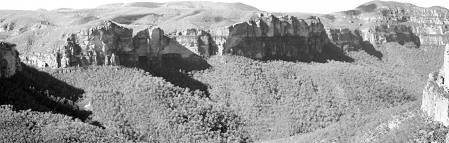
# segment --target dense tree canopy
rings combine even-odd
[[[331,62],[323,64],[317,63],[307,64],[278,61],[260,62],[246,58],[233,56],[229,57],[216,57],[209,60],[213,68],[195,73],[194,77],[210,85],[211,100],[224,104],[233,109],[240,115],[247,124],[245,128],[251,135],[251,139],[264,139],[284,137],[296,134],[305,133],[326,127],[341,120],[349,119],[371,113],[381,109],[388,108],[415,100],[413,92],[404,87],[406,83],[402,83],[402,76],[374,67],[337,62]]]
[[[336,125],[350,122],[359,123],[374,113],[401,106],[418,99],[423,82],[415,82],[421,80],[421,71],[408,62],[400,62],[417,51],[409,50],[398,58],[388,54],[398,51],[384,48],[384,59],[371,58],[362,52],[348,53],[357,59],[354,63],[349,63],[330,61],[326,63],[308,63],[277,61],[259,61],[237,56],[217,56],[209,59],[210,68],[204,70],[188,72],[166,71],[158,69],[148,70],[169,79],[154,76],[140,69],[109,66],[47,70],[42,71],[25,66],[24,71],[9,79],[0,80],[1,105],[10,105],[1,107],[1,142],[43,142],[47,141],[64,142],[251,142],[314,133],[317,137],[326,128],[331,131]],[[417,61],[420,65],[426,63]],[[196,85],[187,85],[192,82]]]

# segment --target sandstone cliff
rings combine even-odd
[[[105,22],[98,26],[83,30],[77,33],[72,33],[68,35],[65,45],[58,50],[57,57],[57,61],[58,67],[63,67],[81,65],[116,65],[120,63],[120,60],[131,60],[123,56],[123,55],[132,51],[132,43],[131,38],[132,34],[132,30],[127,28],[121,27],[111,22]]]
[[[223,34],[219,32],[224,32],[224,30],[220,30],[208,31],[197,29],[188,29],[186,30],[176,31],[172,33],[170,33],[170,37],[171,37],[181,44],[181,45],[185,47],[196,54],[201,56],[205,58],[209,57],[212,55],[222,55],[223,53],[223,47],[226,42],[226,34]]]
[[[195,53],[204,57],[208,57],[212,55],[224,55],[222,54],[238,55],[261,60],[274,60],[272,59],[295,61],[308,61],[317,60],[323,57],[323,49],[330,48],[329,39],[323,25],[318,17],[311,17],[307,19],[297,19],[296,17],[288,16],[277,17],[270,14],[261,14],[248,21],[234,24],[228,27],[212,29],[207,31],[195,29],[191,29],[175,32],[170,35],[183,45]]]
[[[22,69],[20,59],[18,55],[19,55],[16,49],[15,48],[15,44],[12,44],[4,42],[0,42],[0,78],[7,78],[13,76],[14,74]]]
[[[106,21],[87,28],[81,28],[78,31],[70,33],[65,33],[53,44],[46,44],[55,46],[47,48],[55,48],[48,53],[44,53],[36,52],[23,55],[24,62],[33,65],[40,67],[49,67],[56,68],[61,67],[97,65],[115,65],[136,66],[140,64],[145,64],[152,61],[160,61],[164,55],[169,54],[179,55],[182,58],[186,58],[195,54],[193,53],[183,47],[178,43],[164,34],[163,30],[157,27],[135,28],[140,30],[133,31],[135,29],[123,26],[110,21]]]
[[[407,47],[420,48],[444,47],[444,44],[449,42],[449,10],[442,8],[423,8],[408,4],[376,1],[360,6],[357,9],[334,14],[338,17],[330,23],[328,18],[323,22],[318,18],[314,17],[304,20],[289,16],[277,17],[270,15],[262,15],[249,21],[235,24],[227,28],[207,31],[211,34],[206,38],[218,43],[210,46],[206,46],[208,50],[212,50],[219,49],[217,53],[206,53],[209,54],[217,54],[221,52],[224,54],[240,55],[257,59],[270,59],[297,60],[306,61],[315,59],[323,55],[322,50],[327,48],[338,47],[340,51],[344,51],[363,50],[372,55],[381,58],[382,54],[374,48],[389,42],[396,42]],[[202,46],[195,46],[198,42],[193,42],[191,50]],[[198,36],[192,36],[196,38],[189,38],[198,41]]]
[[[446,49],[444,55],[444,64],[441,70],[437,72],[429,74],[429,79],[425,88],[423,91],[422,104],[421,109],[429,116],[435,121],[441,122],[444,126],[449,126],[449,95],[448,90],[449,85],[448,81],[449,77],[449,70],[447,70],[449,66],[449,44],[447,44]]]
[[[296,17],[286,16],[278,18],[272,15],[262,15],[248,22],[234,24],[228,28],[229,34],[226,39],[226,43],[224,45],[224,53],[235,55],[239,55],[256,59],[268,60],[270,59],[293,60],[310,61],[318,58],[328,41],[324,27],[319,18],[315,17],[312,17],[308,19],[297,19]]]
[[[324,50],[333,48],[325,29],[319,18],[315,17],[311,17],[307,19],[299,19],[289,16],[277,17],[270,14],[268,15],[261,14],[250,21],[239,23],[226,27],[209,30],[190,29],[177,31],[166,35],[162,29],[155,27],[135,27],[117,24],[116,22],[107,21],[87,27],[82,27],[70,32],[64,32],[59,40],[39,45],[51,45],[47,49],[54,49],[45,53],[39,52],[27,53],[22,56],[24,62],[41,67],[51,67],[53,68],[62,67],[96,65],[121,65],[130,66],[143,65],[156,62],[162,63],[164,59],[179,59],[196,60],[200,57],[207,58],[213,55],[220,55],[227,54],[244,56],[256,59],[265,60],[277,59],[295,61],[308,61],[325,59]]]
[[[355,29],[360,31],[360,35],[364,41],[368,41],[374,46],[388,42],[396,42],[411,47],[444,47],[445,43],[449,43],[449,10],[444,8],[434,7],[428,8],[424,8],[409,4],[392,2],[374,1],[360,6],[355,9],[331,14],[323,16],[325,25],[327,29]]]
[[[421,48],[442,47],[449,41],[449,10],[442,8],[423,8],[408,4],[375,1],[363,5],[353,10],[335,13],[319,17],[311,17],[304,19],[288,16],[277,17],[270,14],[261,14],[257,16],[252,16],[250,20],[233,24],[227,27],[201,28],[175,30],[166,34],[162,29],[150,26],[123,25],[110,21],[98,24],[94,22],[88,22],[68,32],[58,33],[53,31],[65,31],[60,28],[49,27],[49,33],[57,33],[39,37],[39,30],[35,30],[37,34],[30,34],[33,39],[40,39],[41,43],[27,40],[28,46],[17,42],[25,38],[20,37],[16,39],[19,49],[44,49],[48,51],[21,52],[23,61],[41,67],[58,67],[96,65],[139,65],[156,62],[160,62],[164,59],[176,59],[207,58],[213,55],[221,55],[225,54],[238,55],[263,60],[316,61],[324,61],[328,59],[344,59],[344,61],[352,61],[345,55],[345,51],[363,50],[372,55],[381,58],[382,54],[375,48],[388,42],[397,42],[402,45],[409,47]],[[60,39],[56,41],[45,41],[53,38]]]
[[[402,26],[397,28],[393,27],[394,29],[388,31],[397,31],[404,34],[396,36],[400,39],[408,39],[413,42],[417,43],[418,37],[421,44],[427,46],[441,47],[445,45],[445,43],[449,43],[449,10],[444,8],[439,8],[435,7],[429,8],[423,8],[411,5],[405,5],[401,6],[384,8],[379,9],[374,17],[369,17],[371,18],[370,22],[386,23],[382,26],[387,27],[382,29],[387,29],[393,26]],[[417,37],[412,37],[415,35]]]

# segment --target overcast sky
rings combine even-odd
[[[372,0],[211,0],[209,1],[226,2],[239,2],[254,6],[260,9],[265,11],[276,12],[296,12],[319,13],[327,13],[352,9],[362,4]],[[33,10],[41,8],[50,10],[58,8],[92,8],[103,4],[123,2],[141,1],[160,2],[174,1],[172,0],[104,0],[3,0],[0,5],[0,9],[12,9]],[[395,1],[411,3],[423,7],[438,6],[449,7],[449,0],[397,0]],[[195,1],[197,0],[190,0]]]

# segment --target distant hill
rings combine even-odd
[[[149,2],[119,3],[103,5],[96,8],[88,9],[72,9],[64,8],[48,11],[39,10],[35,11],[21,10],[0,10],[0,39],[6,39],[11,36],[19,35],[28,31],[32,31],[38,29],[44,29],[48,27],[63,27],[81,25],[97,21],[111,20],[121,24],[138,25],[156,25],[162,28],[166,31],[172,31],[176,29],[199,28],[206,29],[210,28],[227,26],[235,23],[244,21],[261,11],[254,7],[240,3],[236,3],[200,2],[180,1],[182,2],[155,3]]]
[[[123,3],[119,3],[109,4],[98,6],[98,8],[108,8],[129,7],[133,7],[152,8],[169,8],[190,9],[223,9],[253,11],[258,11],[258,9],[252,6],[241,3],[225,3],[219,2],[199,1],[181,1],[177,2],[158,3],[152,2],[139,2]]]

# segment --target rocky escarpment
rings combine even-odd
[[[312,17],[308,19],[297,19],[296,17],[288,16],[281,17],[279,18],[272,15],[265,16],[261,14],[261,16],[251,21],[232,25],[227,29],[229,30],[224,49],[224,53],[228,53],[234,55],[240,55],[256,59],[268,60],[270,59],[293,60],[309,61],[318,59],[323,50],[328,42],[328,38],[325,31],[324,27],[319,18],[315,17]]]
[[[448,94],[449,84],[448,80],[449,78],[449,44],[447,44],[446,49],[444,55],[444,63],[442,69],[438,72],[433,73],[429,74],[429,79],[425,88],[423,91],[422,104],[421,109],[429,116],[435,121],[441,122],[444,126],[449,126],[449,92]]]
[[[437,47],[441,47],[449,42],[449,12],[447,9],[439,8],[422,8],[414,6],[410,6],[406,7],[395,7],[383,8],[377,11],[376,15],[370,18],[369,22],[384,23],[381,25],[376,27],[373,32],[378,33],[384,34],[393,31],[397,31],[398,35],[394,37],[388,36],[384,37],[385,41],[398,39],[400,41],[411,41],[418,45]]]
[[[209,57],[212,55],[222,55],[223,53],[223,49],[224,45],[226,42],[226,35],[228,34],[218,33],[221,32],[225,32],[225,30],[220,30],[208,31],[197,29],[188,29],[186,30],[176,31],[172,33],[170,33],[170,36],[182,45],[187,48],[191,51],[198,55],[200,55],[205,58]]]
[[[22,67],[21,66],[20,57],[19,59],[19,54],[15,48],[15,44],[8,43],[4,42],[0,42],[0,78],[7,78],[13,76],[16,72],[21,71]]]
[[[363,34],[364,39],[365,39],[371,43],[371,44],[376,45],[384,44],[388,42],[397,42],[402,45],[407,45],[416,47],[420,47],[421,46],[421,42],[419,37],[414,33],[412,27],[410,26],[398,24],[399,25],[390,25],[383,24],[379,25],[373,26],[368,29],[364,29]]]
[[[24,54],[23,58],[25,62],[44,67],[59,67],[93,65],[136,65],[162,61],[164,59],[183,59],[191,57],[200,57],[207,58],[213,55],[221,55],[225,54],[238,55],[263,60],[318,61],[337,55],[346,59],[343,51],[364,50],[380,59],[382,54],[374,48],[388,42],[397,42],[408,47],[441,47],[448,42],[449,33],[448,26],[449,13],[447,9],[441,8],[422,8],[405,4],[392,4],[376,1],[361,6],[354,10],[337,13],[331,16],[322,16],[326,18],[311,17],[304,20],[289,16],[276,17],[270,14],[262,14],[252,17],[251,20],[220,28],[202,29],[193,29],[181,30],[165,34],[163,30],[155,27],[139,28],[134,28],[130,25],[122,25],[111,22],[82,29],[77,32],[66,33],[53,51],[47,52]]]
[[[171,34],[171,36],[184,46],[196,53],[204,57],[208,57],[212,55],[220,55],[224,54],[239,55],[255,59],[264,60],[269,60],[276,59],[294,61],[306,61],[319,60],[324,57],[323,49],[332,47],[323,25],[318,17],[311,17],[307,19],[297,19],[296,17],[288,16],[277,17],[270,14],[261,14],[258,16],[248,21],[239,23],[223,28],[219,28],[206,31],[202,30],[192,29]]]
[[[374,26],[367,29],[361,29],[339,28],[332,28],[326,27],[326,31],[328,35],[331,42],[336,46],[345,51],[353,51],[364,50],[370,54],[374,52],[371,51],[375,51],[375,47],[390,42],[396,42],[402,45],[409,47],[420,47],[421,44],[418,36],[414,35],[412,30],[409,26],[401,25],[377,25],[379,26]]]
[[[316,61],[325,59],[326,55],[325,51],[329,51],[333,46],[319,18],[315,17],[311,17],[307,19],[300,19],[290,16],[277,17],[271,14],[267,15],[262,14],[249,21],[239,23],[226,27],[207,30],[191,29],[165,34],[163,30],[157,27],[137,28],[126,27],[116,23],[108,21],[86,28],[82,28],[76,32],[66,33],[62,35],[63,38],[51,44],[54,48],[50,53],[40,53],[24,54],[23,58],[24,62],[41,67],[62,67],[96,65],[118,65],[133,66],[157,62],[161,63],[165,59],[183,59],[196,60],[200,57],[207,58],[213,55],[221,55],[226,54],[243,56],[255,59],[266,60],[276,59],[294,61]],[[330,54],[338,54],[338,51],[334,51]]]
[[[329,37],[335,44],[340,46],[342,49],[351,51],[354,50],[358,49],[362,44],[364,40],[361,34],[361,31],[357,30],[354,30],[346,28],[336,29],[326,28],[326,31]]]
[[[449,10],[444,8],[436,7],[426,8],[418,7],[414,5],[402,3],[377,1],[373,1],[360,6],[357,9],[336,13],[329,15],[325,15],[327,23],[326,27],[337,29],[344,28],[357,29],[360,31],[364,41],[368,41],[374,46],[388,42],[397,42],[403,45],[418,47],[444,47],[445,44],[449,42]]]
[[[127,28],[121,27],[111,22],[107,22],[98,26],[81,31],[77,33],[68,34],[68,36],[65,45],[58,50],[56,60],[58,67],[64,67],[80,65],[115,65],[119,64],[121,59],[124,62],[132,59],[129,57],[124,56],[131,51],[132,42],[131,38],[132,34],[132,30]]]
[[[370,54],[380,58],[382,54],[374,48],[389,42],[396,42],[407,47],[442,47],[448,41],[449,33],[446,29],[449,27],[447,22],[449,13],[447,9],[423,8],[404,4],[388,5],[381,2],[377,3],[363,5],[355,10],[348,11],[340,13],[340,17],[329,23],[327,17],[324,23],[318,18],[302,19],[287,16],[281,17],[277,17],[270,15],[262,15],[246,22],[238,23],[223,29],[215,29],[207,31],[199,30],[194,30],[181,32],[177,32],[174,37],[181,43],[193,51],[198,54],[212,54],[227,54],[240,55],[257,59],[269,59],[298,60],[305,61],[322,57],[322,50],[327,48],[338,47],[341,51],[364,50]],[[346,21],[351,24],[342,24],[342,21]],[[209,51],[205,53],[199,51]]]
[[[81,29],[77,32],[64,34],[59,41],[55,42],[56,47],[51,53],[35,53],[23,55],[22,58],[25,63],[31,64],[40,67],[50,67],[54,68],[63,67],[97,65],[115,65],[136,66],[140,64],[145,64],[151,61],[156,61],[161,60],[164,55],[171,54],[177,55],[182,58],[186,58],[192,56],[194,54],[175,41],[166,36],[160,28],[156,27],[140,28],[140,30],[135,30],[122,26],[110,21],[106,21],[89,28]]]
[[[23,54],[22,58],[24,62],[33,65],[40,67],[53,67],[51,68],[63,67],[93,65],[115,65],[121,62],[118,54],[122,54],[130,51],[132,44],[131,38],[132,34],[132,30],[118,25],[112,22],[105,22],[85,29],[81,29],[76,32],[59,35],[63,38],[57,40],[52,45],[56,45],[53,47],[48,47],[48,49],[53,48],[51,52],[44,53],[36,52]],[[127,60],[123,56],[123,60]]]

